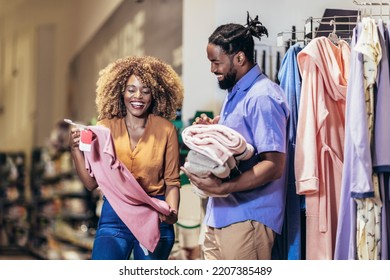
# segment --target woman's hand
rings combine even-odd
[[[168,224],[174,224],[176,223],[178,219],[178,215],[176,210],[172,210],[170,214],[167,216],[160,214],[159,215],[160,221],[163,222],[167,223]]]
[[[161,222],[165,222],[169,224],[173,224],[177,222],[178,218],[178,211],[179,207],[180,195],[179,187],[177,186],[168,186],[166,187],[165,196],[165,200],[170,207],[171,209],[171,213],[167,216],[160,214],[159,213],[160,220]]]
[[[71,155],[78,175],[84,186],[90,191],[95,190],[98,186],[98,185],[94,177],[92,177],[85,167],[85,160],[83,152],[79,149],[79,146],[81,135],[80,129],[76,128],[72,128],[70,131],[69,136],[69,146],[71,151]]]
[[[70,132],[69,141],[69,146],[72,151],[79,150],[79,145],[81,136],[80,135],[80,129],[76,128],[72,128]]]

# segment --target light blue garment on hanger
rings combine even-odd
[[[301,79],[297,62],[297,55],[303,49],[299,44],[295,44],[288,49],[282,61],[278,76],[280,84],[286,95],[289,108],[290,108],[290,116],[288,124],[289,128],[288,133],[288,155],[286,168],[288,169],[286,182],[287,188],[285,219],[282,234],[276,237],[275,243],[272,254],[272,259],[284,259],[297,260],[302,259],[302,236],[301,231],[304,224],[301,220],[301,211],[304,207],[304,197],[296,194],[294,166],[295,143],[301,88]]]

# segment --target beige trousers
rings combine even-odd
[[[204,256],[206,260],[270,260],[273,245],[275,237],[275,234],[272,230],[261,223],[251,220],[247,220],[247,221],[236,223],[223,228],[206,227],[204,245]]]

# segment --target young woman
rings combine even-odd
[[[175,119],[177,109],[181,107],[183,98],[183,87],[177,74],[170,66],[155,57],[147,56],[132,56],[117,60],[101,71],[97,84],[96,102],[98,115],[98,125],[108,128],[111,133],[117,157],[130,172],[142,188],[150,197],[165,201],[171,210],[169,215],[159,214],[160,222],[160,238],[153,252],[146,250],[114,209],[107,197],[105,197],[92,252],[92,259],[129,259],[133,252],[134,259],[168,259],[174,242],[174,233],[173,224],[177,221],[179,204],[179,191],[180,183],[179,170],[180,166],[178,138],[176,129],[170,121]],[[104,188],[86,168],[84,154],[79,148],[80,136],[80,129],[72,128],[70,136],[70,144],[72,156],[80,179],[89,190],[99,187]],[[114,191],[121,191],[122,187],[117,187]]]

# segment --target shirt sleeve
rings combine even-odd
[[[180,172],[179,174],[180,167],[179,148],[178,137],[176,129],[173,125],[172,128],[169,132],[166,150],[165,155],[165,165],[164,180],[166,186],[175,186],[180,187]]]
[[[270,84],[267,88],[267,94],[261,95],[251,99],[248,105],[248,117],[246,118],[252,131],[254,140],[254,145],[258,153],[267,152],[279,152],[286,153],[286,141],[288,112],[284,105],[284,100],[281,95],[283,94],[278,88]]]

